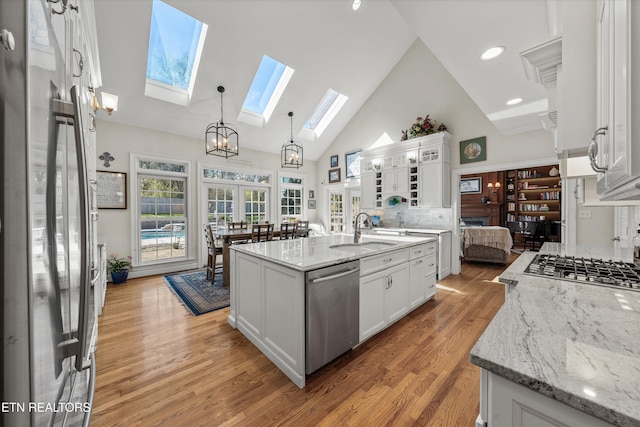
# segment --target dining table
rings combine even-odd
[[[223,258],[223,287],[230,288],[230,246],[234,243],[246,241],[250,241],[252,237],[252,231],[250,228],[242,229],[236,229],[220,228],[215,231],[215,238],[223,241],[223,246],[222,250]],[[273,237],[280,237],[280,229],[273,229]]]

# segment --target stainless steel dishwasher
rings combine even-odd
[[[359,343],[359,261],[354,261],[311,271],[306,274],[306,374],[310,374],[338,356],[349,350]]]

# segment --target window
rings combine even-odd
[[[280,183],[279,189],[280,199],[280,219],[282,222],[289,221],[296,221],[304,219],[304,181],[305,177],[301,175],[289,174],[285,175],[280,175],[279,179]]]
[[[293,69],[273,59],[266,55],[264,55],[242,107],[238,120],[256,126],[264,126],[269,120],[294,71]]]
[[[268,220],[267,215],[267,190],[248,189],[244,189],[244,202],[245,206],[244,215],[244,220],[248,223],[255,223]]]
[[[205,24],[159,0],[153,0],[148,52],[145,91],[145,95],[184,106],[189,105],[195,81],[208,26]]]
[[[203,167],[202,172],[206,201],[206,213],[209,223],[219,228],[225,226],[227,222],[238,221],[244,221],[251,223],[270,220],[270,207],[271,176],[268,172],[260,173],[261,172],[252,173]]]
[[[329,190],[329,233],[341,233],[345,232],[345,221],[344,198],[344,192],[342,191]]]
[[[302,138],[310,140],[314,140],[320,136],[331,122],[348,99],[349,98],[332,89],[329,89],[316,107],[312,115],[306,123],[299,135]]]
[[[134,197],[135,202],[133,219],[136,236],[132,253],[135,254],[134,265],[154,264],[187,259],[190,251],[190,225],[188,211],[188,180],[189,162],[175,162],[151,159],[136,158],[133,164],[136,175]]]
[[[140,231],[140,261],[142,262],[181,258],[186,257],[187,237],[187,222],[185,198],[185,190],[186,178],[168,178],[139,175]]]

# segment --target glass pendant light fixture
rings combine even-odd
[[[295,168],[297,169],[303,166],[303,150],[302,146],[294,142],[293,135],[293,112],[289,112],[288,115],[291,119],[291,133],[290,140],[284,143],[281,150],[281,168]]]
[[[214,155],[227,158],[237,156],[239,152],[238,132],[230,125],[224,123],[223,116],[223,94],[226,89],[222,86],[218,86],[217,90],[220,94],[221,98],[221,117],[219,121],[208,125],[205,134],[205,144],[206,154]]]

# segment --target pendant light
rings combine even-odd
[[[297,169],[303,166],[303,150],[302,146],[294,142],[293,135],[293,112],[289,112],[288,115],[291,119],[291,133],[290,140],[284,143],[281,150],[281,168],[295,168]]]
[[[218,86],[217,90],[220,94],[221,100],[221,117],[218,122],[209,124],[207,127],[205,135],[205,144],[206,154],[209,154],[227,158],[237,156],[239,152],[238,133],[233,127],[228,124],[225,125],[223,118],[223,94],[226,89],[222,86]]]

